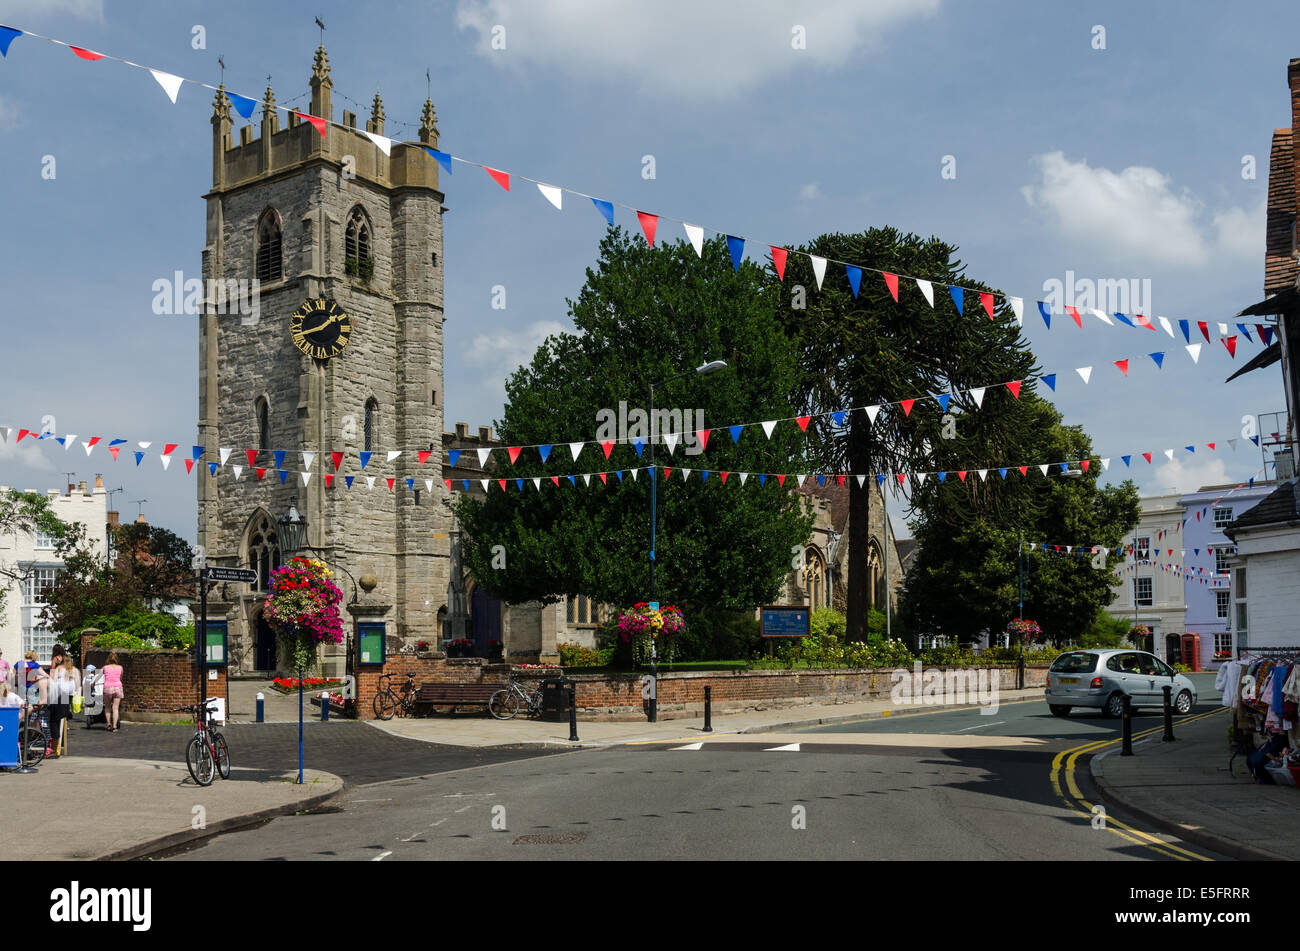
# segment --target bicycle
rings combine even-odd
[[[511,679],[507,687],[497,691],[490,698],[488,708],[494,718],[505,720],[511,719],[518,713],[521,700],[526,707],[529,716],[539,715],[542,711],[542,696],[539,688],[526,689],[520,685],[518,681]]]
[[[229,779],[231,770],[228,748],[223,735],[212,728],[209,722],[212,711],[211,707],[206,708],[206,715],[200,716],[200,706],[196,704],[177,708],[175,712],[188,712],[195,715],[197,725],[195,733],[186,746],[186,764],[191,776],[199,786],[210,786],[218,772],[223,779]]]
[[[19,740],[20,748],[25,748],[25,765],[33,767],[39,765],[43,760],[50,745],[50,736],[42,727],[36,711],[30,710],[22,729]]]
[[[398,710],[405,717],[413,715],[417,692],[413,672],[409,671],[405,674],[406,682],[398,693],[392,689],[391,678],[396,676],[396,672],[380,675],[380,691],[375,695],[372,705],[376,718],[383,720],[390,720]]]

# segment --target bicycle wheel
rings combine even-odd
[[[498,719],[505,720],[513,718],[518,711],[518,698],[510,689],[501,689],[494,693],[489,701],[488,709],[492,716]]]
[[[222,734],[213,732],[213,745],[216,755],[216,768],[222,779],[229,779],[231,770],[230,759],[227,744]]]
[[[197,784],[205,787],[212,784],[215,774],[215,764],[211,750],[208,745],[200,735],[195,735],[190,741],[186,750],[186,761],[190,774]]]
[[[26,765],[31,766],[39,765],[45,757],[47,748],[49,744],[49,736],[42,730],[31,727],[25,727],[23,731],[23,740],[25,744],[25,757]]]
[[[393,695],[387,692],[376,694],[373,703],[373,707],[376,718],[383,720],[390,720],[394,715],[396,708],[396,704]]]

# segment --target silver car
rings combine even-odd
[[[1146,708],[1163,709],[1163,687],[1172,686],[1172,708],[1180,715],[1188,714],[1196,703],[1197,692],[1191,680],[1175,671],[1166,663],[1148,652],[1129,649],[1083,649],[1060,654],[1048,670],[1046,700],[1053,715],[1065,718],[1073,707],[1099,708],[1104,717],[1119,717],[1122,713],[1124,695],[1130,696],[1131,709]]]

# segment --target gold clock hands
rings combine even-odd
[[[327,319],[322,323],[308,330],[300,331],[304,336],[315,333],[326,328],[338,320],[338,316],[336,315]]]

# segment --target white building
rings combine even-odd
[[[1293,479],[1279,485],[1271,494],[1226,527],[1225,532],[1236,545],[1236,557],[1232,565],[1231,597],[1232,601],[1231,624],[1237,650],[1273,647],[1300,648],[1300,628],[1297,621],[1300,616],[1300,480]]]
[[[39,532],[34,535],[25,533],[0,536],[0,563],[7,571],[23,574],[24,581],[9,581],[4,606],[0,613],[0,646],[6,659],[13,663],[29,650],[35,650],[42,662],[49,662],[52,647],[61,634],[46,627],[40,618],[46,595],[63,563],[54,549],[54,539]],[[93,489],[88,489],[84,481],[77,486],[69,485],[66,496],[55,489],[47,491],[54,512],[65,524],[80,523],[84,526],[93,551],[102,558],[106,552],[107,498],[101,479],[97,478]],[[11,488],[0,485],[0,494],[7,494]]]
[[[1182,524],[1185,512],[1181,502],[1181,493],[1142,498],[1140,520],[1134,532],[1124,541],[1128,556],[1117,568],[1121,578],[1112,585],[1115,597],[1106,610],[1113,616],[1148,627],[1152,633],[1149,648],[1162,658],[1166,656],[1166,634],[1182,634],[1185,629],[1186,602],[1182,576],[1176,569],[1182,565]]]

